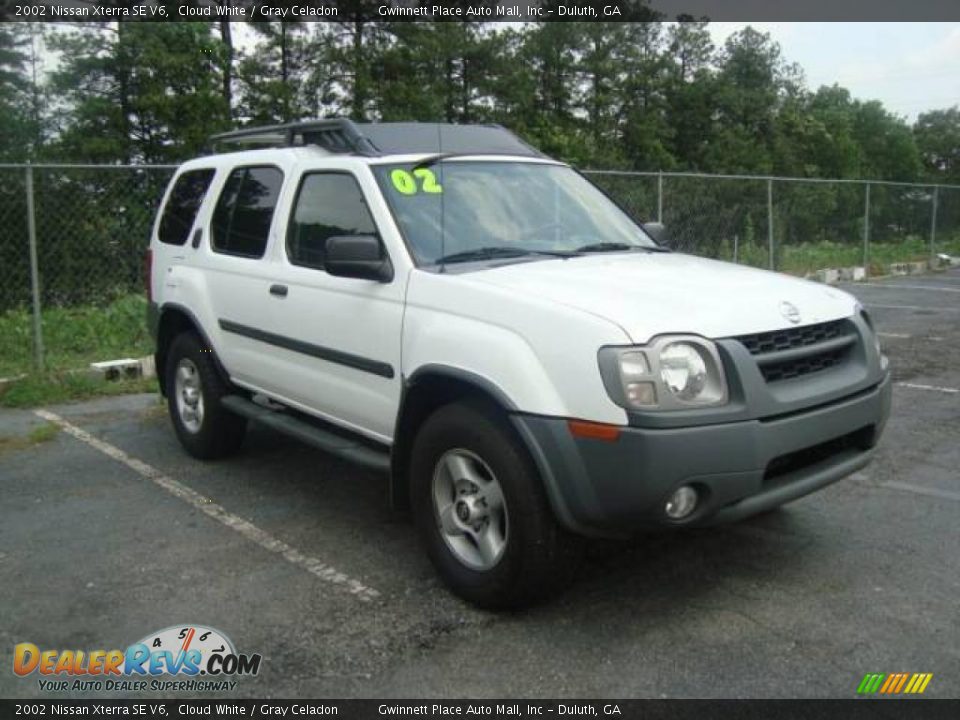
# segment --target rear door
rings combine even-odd
[[[207,240],[202,247],[202,261],[210,306],[209,319],[215,324],[220,358],[233,379],[258,387],[268,387],[277,370],[278,350],[258,341],[255,335],[269,329],[273,322],[270,303],[272,264],[269,249],[276,241],[274,231],[276,210],[284,182],[284,173],[278,166],[263,164],[233,167],[227,171],[215,203],[205,219]]]

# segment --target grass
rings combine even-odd
[[[32,444],[39,444],[53,439],[60,430],[59,426],[48,422],[35,427],[28,435],[28,441]]]
[[[60,429],[58,426],[52,423],[44,423],[32,429],[26,437],[20,436],[0,436],[0,455],[9,452],[19,451],[40,444],[50,441],[59,433]]]
[[[46,369],[53,372],[85,368],[92,362],[128,357],[139,358],[152,352],[152,343],[146,327],[146,300],[142,295],[132,294],[103,305],[93,305],[64,308],[54,307],[42,311],[42,324]],[[15,376],[33,371],[33,347],[31,314],[29,309],[19,309],[0,314],[0,337],[4,338],[0,350],[0,377]]]
[[[139,379],[111,381],[91,377],[83,373],[44,373],[30,375],[8,383],[0,389],[0,407],[25,408],[67,403],[97,397],[139,393],[159,392],[156,380]]]
[[[824,243],[787,245],[779,248],[778,271],[802,276],[820,269],[859,266],[863,265],[863,246],[857,243],[848,244],[825,242]],[[909,238],[897,243],[871,243],[868,259],[872,275],[884,274],[884,266],[894,263],[929,260],[930,254],[928,242],[917,238]],[[766,246],[746,245],[738,248],[738,261],[743,264],[764,268],[768,267],[769,258]],[[937,243],[937,252],[960,257],[960,237],[950,241]],[[723,248],[719,259],[732,260],[732,248]]]

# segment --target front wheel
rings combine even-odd
[[[556,523],[535,467],[500,411],[480,403],[456,403],[437,410],[421,427],[414,442],[411,464],[411,500],[414,516],[430,558],[447,584],[461,597],[483,608],[509,608],[533,604],[557,594],[574,574],[581,544]]]

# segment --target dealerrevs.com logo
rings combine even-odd
[[[15,674],[24,678],[36,675],[40,690],[49,692],[70,691],[229,691],[235,689],[238,677],[258,675],[262,658],[260,654],[240,654],[226,635],[212,628],[196,625],[178,625],[150,634],[123,650],[41,650],[37,645],[27,642],[17,644],[14,649],[13,668]]]

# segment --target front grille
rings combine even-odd
[[[737,338],[753,356],[783,350],[815,345],[824,341],[840,337],[844,334],[845,321],[839,320],[809,326],[779,330],[770,332],[741,336]]]
[[[762,367],[761,372],[767,382],[776,382],[814,373],[840,364],[848,354],[849,347],[837,350],[827,351],[796,360],[776,363]]]
[[[831,440],[809,447],[776,457],[768,463],[763,478],[764,484],[774,484],[787,476],[827,460],[850,450],[856,450],[863,451],[869,449],[874,433],[874,426],[871,425]]]
[[[842,364],[849,355],[853,342],[838,346],[835,341],[854,337],[849,325],[844,319],[808,326],[747,335],[735,338],[756,358],[764,379],[768,382],[776,382],[808,375]]]

